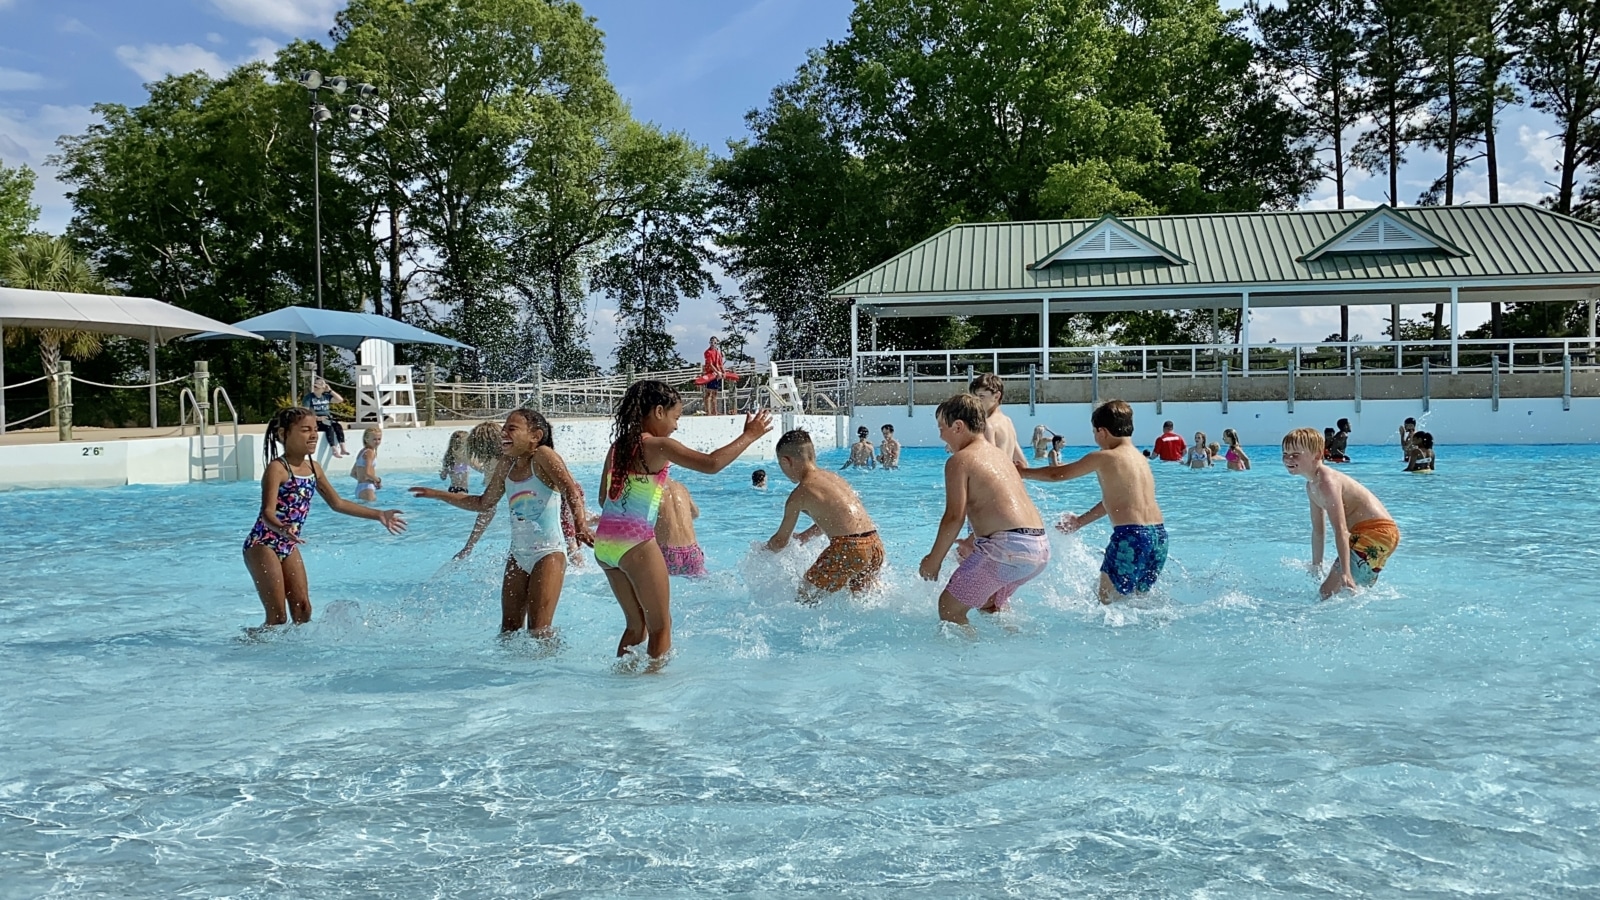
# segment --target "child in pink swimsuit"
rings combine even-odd
[[[621,657],[643,642],[651,659],[659,662],[671,649],[670,585],[665,557],[655,539],[655,527],[672,463],[710,475],[723,470],[772,427],[770,413],[763,411],[747,417],[740,437],[708,454],[691,449],[671,437],[683,412],[678,391],[661,381],[647,380],[631,384],[618,406],[614,428],[615,439],[605,461],[600,493],[602,512],[595,534],[595,554],[627,620],[616,654]]]
[[[670,575],[688,577],[704,577],[708,574],[703,551],[698,543],[693,522],[699,515],[699,510],[683,483],[669,479],[661,502],[656,528],[655,539],[660,546]]]

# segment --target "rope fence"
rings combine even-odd
[[[49,407],[39,412],[19,420],[5,423],[5,428],[8,429],[16,427],[49,414],[52,411]]]
[[[152,387],[161,387],[184,381],[190,380],[193,376],[189,375],[179,376],[168,380],[152,384],[147,382],[135,384],[110,384],[97,382],[75,376],[69,376],[73,382],[104,388],[123,389],[134,389],[147,390]]]
[[[53,376],[45,375],[27,381],[16,383],[7,383],[0,388],[6,390],[17,388],[25,387],[29,385],[45,381]]]

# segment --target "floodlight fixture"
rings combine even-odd
[[[328,121],[332,119],[333,115],[325,105],[319,103],[314,106],[312,114],[314,122],[320,124]]]
[[[344,76],[335,76],[327,80],[325,86],[336,94],[343,94],[349,85],[349,79]]]
[[[298,83],[306,89],[315,91],[322,87],[324,82],[321,73],[315,70],[305,70],[298,76]]]
[[[357,97],[367,100],[372,100],[378,98],[378,89],[373,85],[369,83],[359,83],[355,88]]]

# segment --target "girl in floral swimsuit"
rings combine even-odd
[[[244,559],[265,610],[265,626],[309,622],[311,615],[307,576],[299,549],[301,528],[308,517],[313,493],[319,493],[332,509],[343,514],[379,521],[393,534],[404,532],[406,524],[399,510],[378,510],[358,505],[340,497],[313,456],[318,438],[316,414],[299,406],[279,411],[268,424],[264,444],[265,471],[262,480],[262,506],[257,520],[243,546]]]

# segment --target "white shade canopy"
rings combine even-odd
[[[76,330],[133,337],[163,343],[174,338],[201,332],[220,332],[238,338],[256,339],[260,336],[207,317],[158,300],[135,297],[69,293],[0,287],[0,327]]]

